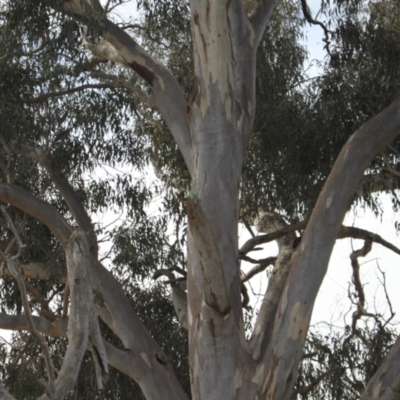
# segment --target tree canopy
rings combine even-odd
[[[0,345],[0,381],[5,398],[28,399],[169,399],[398,399],[400,374],[398,333],[388,317],[368,309],[358,259],[380,244],[400,255],[400,249],[373,232],[342,225],[344,216],[352,207],[367,206],[379,214],[379,193],[389,192],[398,210],[400,146],[395,140],[400,131],[399,109],[400,7],[397,1],[323,0],[317,17],[305,1],[139,0],[132,4],[119,0],[28,0],[21,2],[3,1],[0,6],[0,159],[1,243],[0,328],[15,331],[9,343]],[[353,280],[349,295],[352,323],[323,335],[308,328],[312,310],[335,240],[343,238],[364,239],[364,246],[350,254]],[[324,34],[325,58],[319,61],[319,75],[311,76],[303,29],[309,24],[318,26]],[[268,286],[258,309],[247,285],[262,273],[268,275]],[[278,252],[260,260],[257,251],[272,240],[278,243]],[[239,249],[238,224],[245,225],[253,237]],[[242,264],[246,262],[255,266],[245,273]]]

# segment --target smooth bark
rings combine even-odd
[[[400,397],[400,338],[399,336],[386,358],[370,381],[361,399],[362,400],[398,400]]]
[[[282,295],[271,341],[264,356],[265,367],[269,373],[263,389],[260,398],[289,399],[296,378],[299,365],[313,307],[318,291],[326,272],[330,255],[344,216],[356,191],[364,172],[373,158],[395,139],[400,133],[400,100],[396,100],[386,109],[362,126],[357,132],[353,134],[343,148],[329,176],[319,197],[299,246],[294,256],[292,269]]]
[[[188,105],[176,80],[164,65],[154,58],[123,30],[104,16],[99,1],[71,0],[64,3],[62,10],[84,24],[95,23],[104,29],[102,38],[86,46],[102,59],[119,62],[140,76],[149,89],[148,104],[159,111],[169,128],[182,154],[192,178],[192,199],[186,203],[189,217],[187,295],[180,298],[179,313],[189,332],[189,358],[193,400],[252,399],[285,400],[291,397],[316,296],[326,272],[328,261],[335,241],[341,231],[342,220],[371,161],[381,151],[400,133],[400,100],[396,102],[359,129],[344,146],[321,193],[308,223],[304,221],[293,227],[285,227],[261,240],[279,240],[280,253],[250,343],[246,341],[243,323],[238,242],[238,209],[239,187],[246,149],[252,132],[255,112],[255,70],[257,49],[278,0],[260,0],[256,2],[250,15],[246,15],[242,0],[190,0],[191,21],[194,56],[194,93]],[[116,365],[139,383],[147,399],[182,399],[186,398],[165,356],[132,309],[119,284],[97,260],[94,250],[87,263],[88,279],[93,290],[97,312],[116,334],[126,348],[124,355],[106,345],[104,352],[112,361],[112,353],[118,353]],[[0,187],[0,199],[26,212],[46,224],[66,250],[73,232],[60,214],[51,206],[13,185],[2,183]],[[366,395],[393,397],[398,388],[399,368],[397,342],[382,369],[378,371],[367,390]],[[81,229],[91,228],[90,221],[67,181],[53,167],[52,163],[38,159],[47,169],[54,183],[64,198]],[[298,248],[294,251],[294,230],[306,228]],[[260,239],[254,239],[242,249],[242,256],[252,249]],[[187,323],[182,309],[187,299]],[[79,355],[86,345],[84,337]],[[362,234],[353,230],[353,236]]]

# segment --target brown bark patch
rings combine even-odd
[[[210,329],[213,337],[215,340],[215,325],[213,320],[211,317],[210,322]]]
[[[141,65],[134,61],[133,61],[128,65],[140,76],[151,86],[153,86],[154,81],[156,78],[156,74],[147,68]]]
[[[156,359],[160,364],[165,365],[167,364],[167,360],[164,354],[160,353],[156,353],[155,356]]]

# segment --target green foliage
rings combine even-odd
[[[346,326],[344,331],[332,330],[326,335],[310,331],[305,349],[304,356],[296,386],[301,399],[315,400],[323,398],[329,400],[351,400],[361,396],[366,386],[384,359],[397,337],[397,332],[392,328],[379,320],[366,322],[363,327]],[[302,394],[301,389],[310,386],[312,390],[306,391]]]
[[[22,2],[2,2],[0,13],[0,107],[1,175],[4,182],[11,175],[13,182],[49,202],[60,211],[71,224],[75,225],[66,205],[44,170],[34,160],[6,151],[7,147],[38,146],[51,152],[55,167],[72,185],[89,214],[100,215],[112,211],[122,215],[122,222],[111,229],[98,223],[96,233],[111,243],[112,251],[107,260],[114,274],[122,284],[136,311],[170,359],[185,390],[189,393],[186,334],[178,325],[167,289],[148,280],[157,269],[185,265],[186,226],[183,203],[184,193],[190,193],[190,178],[176,145],[159,115],[121,89],[98,87],[83,91],[84,85],[101,85],[106,81],[98,75],[102,71],[147,90],[137,78],[117,65],[93,60],[81,43],[79,26],[68,17],[49,8],[46,1],[27,0]],[[327,57],[319,77],[309,77],[305,70],[307,54],[301,41],[305,24],[298,5],[288,0],[280,2],[258,52],[257,71],[257,102],[254,132],[248,151],[241,184],[241,217],[251,219],[260,208],[269,211],[277,211],[291,218],[303,217],[310,212],[339,151],[349,136],[365,121],[385,107],[400,94],[399,64],[400,60],[400,5],[392,0],[367,3],[363,1],[340,1],[323,4],[323,14],[329,18],[331,56]],[[350,399],[359,394],[394,340],[391,328],[377,324],[324,337],[315,333],[310,334],[306,349],[310,353],[317,349],[316,355],[304,360],[297,387],[308,385],[321,374],[332,369],[331,373],[304,398]],[[193,61],[188,4],[182,0],[161,1],[141,0],[137,2],[143,28],[128,31],[148,50],[166,64],[176,77],[188,102],[193,91]],[[17,398],[37,398],[41,390],[35,381],[46,376],[43,365],[37,362],[39,351],[34,343],[27,345],[23,361],[15,363],[14,357],[27,342],[27,335],[14,335],[10,352],[0,345],[0,378]],[[91,358],[86,356],[72,399],[141,399],[140,391],[131,379],[113,369],[103,392],[97,392]],[[21,260],[25,262],[39,262],[49,265],[64,265],[64,253],[47,228],[34,219],[28,218],[21,235],[27,249]],[[52,310],[58,314],[62,306],[62,286],[53,279],[47,282],[30,282],[50,303]],[[0,287],[0,304],[6,311],[22,314],[20,295],[15,283],[10,280]],[[65,351],[65,340],[49,340],[58,367]],[[8,243],[12,237],[4,219],[0,219],[1,244]],[[135,178],[137,171],[144,175],[148,166],[153,166],[160,180]],[[398,168],[400,147],[395,146],[387,153],[393,168]],[[119,348],[121,343],[106,326],[102,326],[104,337]],[[381,156],[372,163],[369,172],[381,172],[385,164]],[[20,212],[8,211],[18,226],[24,221]],[[161,198],[163,203],[154,210],[153,201]],[[39,312],[40,306],[32,300],[32,307]],[[368,348],[362,338],[375,345]],[[356,380],[351,374],[357,369]],[[340,383],[351,380],[347,386]]]

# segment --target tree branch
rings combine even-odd
[[[141,362],[141,358],[136,356],[129,351],[120,350],[106,341],[103,341],[104,346],[107,356],[110,365],[133,379],[137,381],[141,378],[142,374],[137,372],[142,368]],[[32,316],[35,327],[38,331],[45,335],[53,337],[67,337],[67,319],[59,319],[52,323],[40,317]],[[21,315],[9,315],[5,313],[0,313],[0,329],[23,331],[29,330],[25,316]],[[88,345],[88,349],[92,351],[93,350],[92,346]]]
[[[277,240],[292,232],[305,229],[307,225],[308,220],[304,220],[285,227],[274,232],[262,235],[256,236],[250,239],[239,249],[239,253],[242,259],[245,259],[243,255],[246,254],[252,250],[258,245],[268,243],[272,241]],[[356,239],[367,239],[380,244],[385,247],[400,255],[400,249],[388,242],[378,235],[360,228],[353,227],[341,226],[337,238],[341,239],[350,237]]]
[[[356,303],[357,308],[352,317],[352,326],[353,330],[355,330],[357,322],[363,315],[368,315],[364,307],[365,305],[365,295],[359,272],[360,266],[358,261],[358,257],[363,257],[367,255],[371,251],[372,247],[372,241],[368,240],[365,240],[364,245],[361,249],[352,252],[350,256],[353,273],[353,282],[357,295],[358,300]]]
[[[249,18],[250,18],[251,23],[254,30],[255,38],[255,43],[256,49],[261,41],[261,40],[270,21],[273,12],[278,2],[277,0],[258,0],[256,5]]]
[[[155,342],[132,308],[120,285],[108,270],[92,257],[89,272],[89,281],[95,293],[95,303],[97,311],[101,317],[120,339],[127,350],[131,353],[130,364],[121,365],[122,370],[129,371],[128,375],[137,381],[145,395],[151,398],[174,399],[188,399],[176,378],[171,366],[163,352]],[[20,209],[42,222],[49,228],[63,247],[67,246],[72,230],[56,209],[44,201],[37,198],[30,193],[12,184],[0,183],[0,200]],[[165,363],[158,361],[163,359]]]
[[[314,389],[321,381],[332,373],[340,368],[341,367],[337,366],[335,367],[330,369],[321,374],[312,381],[309,385],[303,386],[299,388],[294,391],[291,397],[293,400],[297,399],[297,395],[299,394],[304,395],[308,393]]]
[[[369,382],[360,400],[373,400],[377,399],[396,400],[399,398],[400,390],[400,337],[398,337],[395,343],[382,363],[374,375]]]
[[[75,231],[71,236],[66,250],[67,266],[71,292],[71,310],[68,322],[68,345],[61,368],[57,377],[55,389],[56,399],[64,399],[68,393],[73,387],[77,379],[83,357],[87,346],[89,334],[89,315],[92,303],[91,288],[88,281],[89,257],[89,249],[85,239],[85,235],[79,231]]]
[[[265,270],[268,266],[273,265],[277,261],[277,257],[269,257],[262,263],[254,267],[247,273],[242,276],[241,280],[243,283],[249,280],[259,273]]]
[[[280,296],[291,268],[291,262],[292,256],[295,250],[294,243],[296,239],[296,235],[293,231],[278,239],[276,239],[279,247],[279,254],[274,264],[274,268],[269,278],[268,286],[259,311],[249,342],[249,348],[254,359],[259,359],[264,353],[271,336],[273,328],[273,323],[277,314]],[[277,231],[281,231],[289,227],[282,216],[277,213],[269,213],[263,214],[257,224],[257,229],[261,231],[273,233]]]
[[[56,279],[56,281],[61,283],[65,283],[65,268],[64,268],[57,264],[53,264],[51,267],[45,264],[33,262],[26,264],[22,264],[16,260],[16,264],[21,273],[24,278],[29,279],[45,280]],[[0,278],[10,278],[11,276],[5,264],[1,262],[0,267]]]
[[[85,234],[89,247],[91,253],[94,258],[98,259],[98,246],[97,239],[92,222],[76,192],[67,179],[57,168],[52,158],[50,151],[37,147],[22,145],[17,148],[15,145],[12,150],[17,154],[21,154],[37,162],[45,168],[56,187],[64,199],[68,207],[75,219],[81,231]]]
[[[389,249],[399,255],[400,255],[400,249],[395,246],[389,242],[388,242],[378,235],[363,229],[354,227],[341,226],[337,238],[339,239],[346,238],[350,237],[356,239],[362,239],[362,240],[375,242]]]
[[[12,101],[4,98],[0,99],[3,103],[16,104],[22,103],[29,104],[35,104],[43,102],[51,98],[58,97],[82,91],[89,89],[94,89],[117,88],[125,88],[124,85],[119,84],[119,82],[111,82],[113,83],[90,84],[86,84],[72,88],[55,92],[50,92],[40,96],[33,98],[29,99],[25,98],[17,101]]]
[[[307,226],[308,220],[303,220],[294,224],[286,226],[283,228],[273,232],[266,234],[257,236],[250,239],[239,249],[239,254],[243,255],[248,253],[258,245],[267,243],[272,241],[277,240],[288,234],[298,230],[303,230]]]
[[[0,387],[0,399],[3,400],[16,400],[1,384]]]
[[[319,25],[323,29],[325,36],[326,37],[322,40],[326,43],[325,47],[327,51],[330,56],[332,55],[330,51],[329,44],[330,44],[329,37],[329,33],[331,33],[323,23],[319,21],[314,19],[311,15],[308,5],[306,0],[301,0],[302,9],[304,17],[305,17],[306,21],[313,25]]]
[[[49,349],[45,340],[41,334],[36,330],[33,320],[28,300],[24,281],[22,277],[15,268],[13,259],[10,256],[7,260],[8,269],[12,275],[16,280],[20,289],[22,302],[24,306],[25,315],[29,328],[29,330],[36,341],[42,350],[45,358],[46,368],[49,380],[49,386],[52,393],[54,393],[55,377],[55,373],[54,366],[52,362]]]
[[[344,146],[322,190],[300,244],[294,256],[292,269],[281,296],[280,308],[278,312],[272,336],[263,360],[272,382],[281,382],[283,378],[287,384],[278,387],[274,384],[268,385],[266,391],[276,391],[274,396],[281,397],[288,396],[293,386],[307,333],[312,310],[317,294],[326,272],[329,258],[343,219],[353,198],[364,172],[368,167],[371,160],[392,142],[400,133],[400,98],[379,114],[363,125],[357,132],[352,135]],[[288,365],[294,366],[288,369]]]
[[[162,276],[167,276],[169,279],[169,283],[171,287],[172,291],[172,300],[173,304],[178,320],[183,328],[188,329],[187,312],[187,294],[183,287],[187,286],[186,285],[186,277],[184,281],[177,281],[172,271],[160,269],[155,272],[152,279],[157,279]]]
[[[87,1],[81,0],[73,0],[64,2],[64,12],[68,13],[80,21],[95,21],[104,28],[103,37],[118,54],[123,63],[137,73],[149,86],[153,90],[149,99],[150,105],[156,108],[161,114],[172,134],[182,154],[190,174],[192,175],[193,171],[193,164],[191,156],[192,139],[191,138],[189,125],[186,116],[186,110],[187,106],[181,90],[177,81],[166,67],[148,53],[130,36],[122,29],[99,13],[90,6]],[[107,54],[103,53],[104,57],[107,58]],[[101,43],[101,39],[97,42]]]

